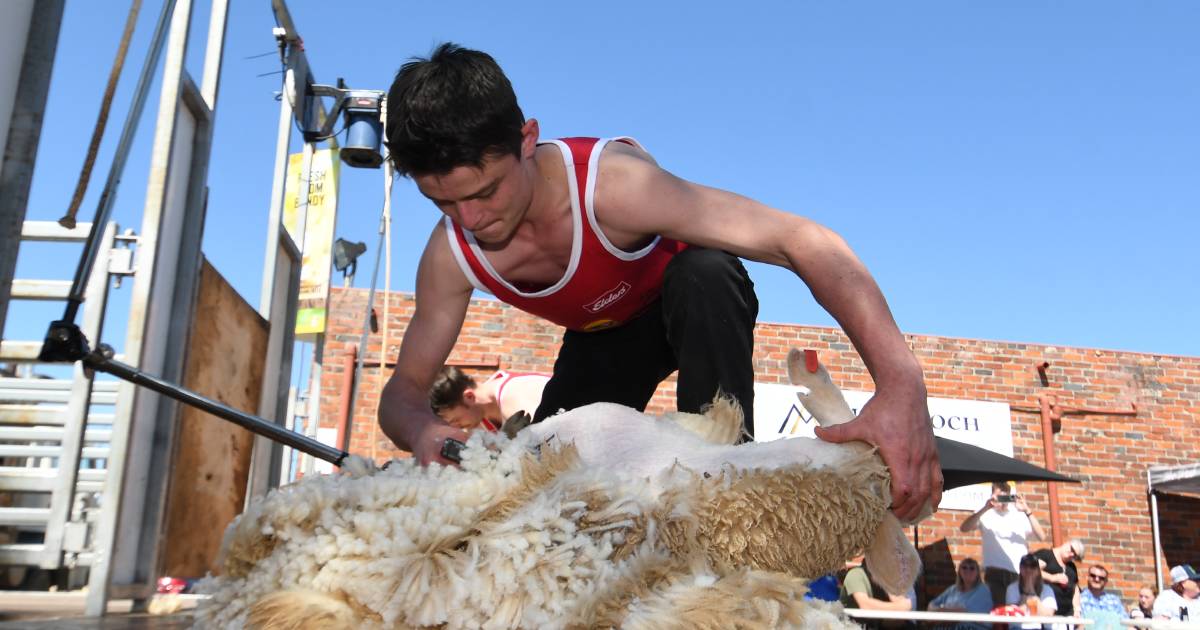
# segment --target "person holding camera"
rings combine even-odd
[[[1028,554],[1028,540],[1031,535],[1037,542],[1047,539],[1044,530],[1022,497],[1016,494],[1008,482],[993,482],[991,496],[984,506],[964,520],[960,527],[963,533],[978,530],[982,533],[982,556],[984,568],[984,581],[988,585],[994,606],[1004,606],[1007,586],[1016,581],[1018,565],[1022,557]]]

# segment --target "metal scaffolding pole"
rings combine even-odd
[[[33,1],[21,65],[14,92],[12,112],[7,125],[7,137],[0,137],[4,159],[0,164],[0,339],[3,334],[21,236],[39,143],[43,119],[64,8],[64,0]],[[23,27],[17,20],[5,25],[6,36]],[[21,13],[16,3],[6,9],[10,18]]]

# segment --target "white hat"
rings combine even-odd
[[[1189,565],[1178,565],[1170,569],[1170,575],[1173,585],[1189,579],[1195,579],[1196,575]]]

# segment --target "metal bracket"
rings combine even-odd
[[[42,348],[38,356],[38,361],[51,363],[62,362],[72,362],[81,360],[88,355],[90,351],[87,339],[75,321],[57,320],[51,323],[44,340]]]

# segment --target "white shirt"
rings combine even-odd
[[[1039,599],[1040,612],[1031,610],[1029,615],[1044,616],[1053,616],[1057,611],[1057,603],[1052,589],[1047,584],[1043,584],[1042,590]],[[1006,604],[1025,604],[1025,599],[1019,595],[1019,581],[1009,584],[1006,593]],[[1038,629],[1042,629],[1042,624],[1038,623],[1029,623],[1018,626],[1021,628]],[[1010,624],[1011,627],[1016,624]]]
[[[1180,620],[1180,607],[1187,607],[1189,611],[1189,622],[1194,623],[1200,623],[1200,599],[1187,599],[1168,587],[1161,592],[1156,599],[1152,611],[1153,618],[1167,617],[1173,620]]]
[[[1028,553],[1027,538],[1033,530],[1028,515],[1010,507],[1003,514],[991,508],[979,518],[979,527],[982,533],[982,563],[984,567],[994,567],[1018,573],[1018,565],[1020,558]]]
[[[503,421],[516,412],[525,411],[532,416],[536,411],[541,399],[542,392],[550,377],[546,375],[527,373],[514,373],[501,370],[492,375],[487,382],[495,382],[495,398],[500,408]]]

